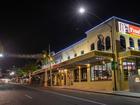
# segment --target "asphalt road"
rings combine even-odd
[[[77,91],[70,90],[56,89],[50,89],[52,88],[46,89],[38,89],[27,87],[21,85],[13,84],[0,84],[0,105],[140,105],[140,99],[138,98],[132,98],[120,96],[106,95],[105,94],[89,93]]]

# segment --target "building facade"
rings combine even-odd
[[[140,24],[139,24],[115,17],[112,17],[107,20],[86,32],[86,37],[74,44],[56,53],[53,57],[55,61],[55,63],[49,63],[41,70],[39,70],[33,73],[33,76],[41,74],[43,78],[43,82],[44,86],[64,86],[68,88],[74,88],[79,89],[107,91],[118,90],[129,90],[133,87],[131,86],[137,85],[137,87],[140,83],[139,77],[140,73],[140,59],[139,61],[140,55]]]

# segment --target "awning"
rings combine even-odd
[[[106,52],[100,51],[92,51],[90,52],[85,54],[77,57],[63,62],[59,64],[60,65],[56,67],[62,67],[69,66],[72,65],[70,66],[75,65],[82,65],[91,63],[95,63],[96,62],[108,60],[109,61],[115,56],[113,55],[115,54]]]
[[[77,57],[71,59],[58,64],[52,65],[51,69],[54,70],[56,70],[60,68],[72,68],[78,66],[85,66],[85,64],[94,63],[105,61],[109,61],[115,56],[113,55],[115,54],[106,52],[100,51],[92,51],[90,52]],[[35,75],[45,72],[45,70],[49,70],[51,68],[48,68],[44,69],[38,70],[34,72],[33,71],[33,75]]]
[[[136,57],[140,58],[140,51],[129,50],[131,51],[121,52],[119,54],[119,59],[128,58]]]

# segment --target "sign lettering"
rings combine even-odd
[[[124,34],[136,35],[136,36],[140,37],[140,27],[139,27],[125,23],[121,22],[118,22],[119,29],[119,33],[120,32]]]

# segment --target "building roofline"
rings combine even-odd
[[[83,40],[84,42],[86,38],[84,38],[79,41],[63,49],[57,52],[55,55],[64,51],[70,48],[71,48],[76,45],[82,42]]]
[[[135,25],[140,26],[140,24],[130,21],[124,19],[114,16],[113,16],[108,19],[104,21],[96,26],[85,32],[87,34],[92,31],[98,27],[99,27],[104,24],[108,22],[113,19],[119,20],[123,22],[127,22],[126,23]],[[62,53],[61,52],[66,50],[78,44],[86,39],[87,38],[83,38],[83,39],[65,48],[59,51],[54,55],[57,55],[58,53]]]
[[[87,34],[95,29],[108,22],[113,19],[119,20],[125,22],[129,24],[131,24],[135,25],[140,26],[140,24],[130,21],[124,19],[114,16],[112,16],[112,17],[104,21],[96,26],[85,32]]]

